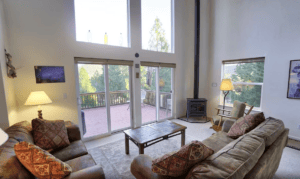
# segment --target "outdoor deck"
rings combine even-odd
[[[86,133],[83,137],[89,137],[106,133],[108,132],[107,122],[106,107],[96,107],[98,108],[84,109],[85,117],[86,129]],[[130,127],[130,109],[128,109],[129,103],[125,104],[123,104],[111,106],[110,110],[111,116],[111,125],[112,131],[120,129],[127,127]],[[143,103],[141,107],[142,113],[142,122],[145,123],[153,121],[153,123],[156,119],[156,111],[155,107],[150,105],[144,104]],[[167,110],[163,108],[159,110],[159,118],[162,119],[166,118],[171,116],[171,112],[169,109],[167,113]]]

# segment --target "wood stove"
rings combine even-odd
[[[205,117],[207,122],[207,115],[206,111],[207,105],[207,100],[204,98],[195,99],[193,98],[187,98],[187,121],[190,122],[198,122],[194,120],[192,121],[189,120],[189,117]]]
[[[203,122],[207,122],[207,116],[206,112],[207,104],[207,100],[204,98],[198,98],[199,88],[199,74],[200,54],[200,4],[200,0],[195,0],[195,40],[194,61],[194,98],[188,98],[187,101],[187,121],[190,122],[202,122],[204,121],[196,120],[189,120],[189,117],[206,117],[206,121]]]

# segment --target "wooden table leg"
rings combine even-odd
[[[184,146],[185,144],[185,129],[181,131],[181,146]]]
[[[129,135],[128,137],[125,133],[125,153],[128,154],[129,154]]]
[[[139,154],[144,154],[144,144],[139,144]]]

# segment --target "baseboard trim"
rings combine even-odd
[[[288,137],[291,139],[295,140],[300,141],[300,138],[293,136],[289,135]]]

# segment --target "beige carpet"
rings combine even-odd
[[[88,150],[88,151],[93,157],[97,164],[102,165],[105,175],[106,179],[117,179],[121,178],[126,179],[134,179],[134,177],[130,171],[130,165],[132,161],[135,157],[139,155],[138,147],[134,143],[130,141],[130,154],[128,155],[125,154],[125,142],[123,138],[121,140]],[[144,153],[148,155],[153,158],[157,158],[164,154],[172,152],[180,149],[181,143],[181,136],[176,136],[163,141],[162,141],[146,148],[145,149]],[[196,139],[190,136],[186,136],[186,144]]]

